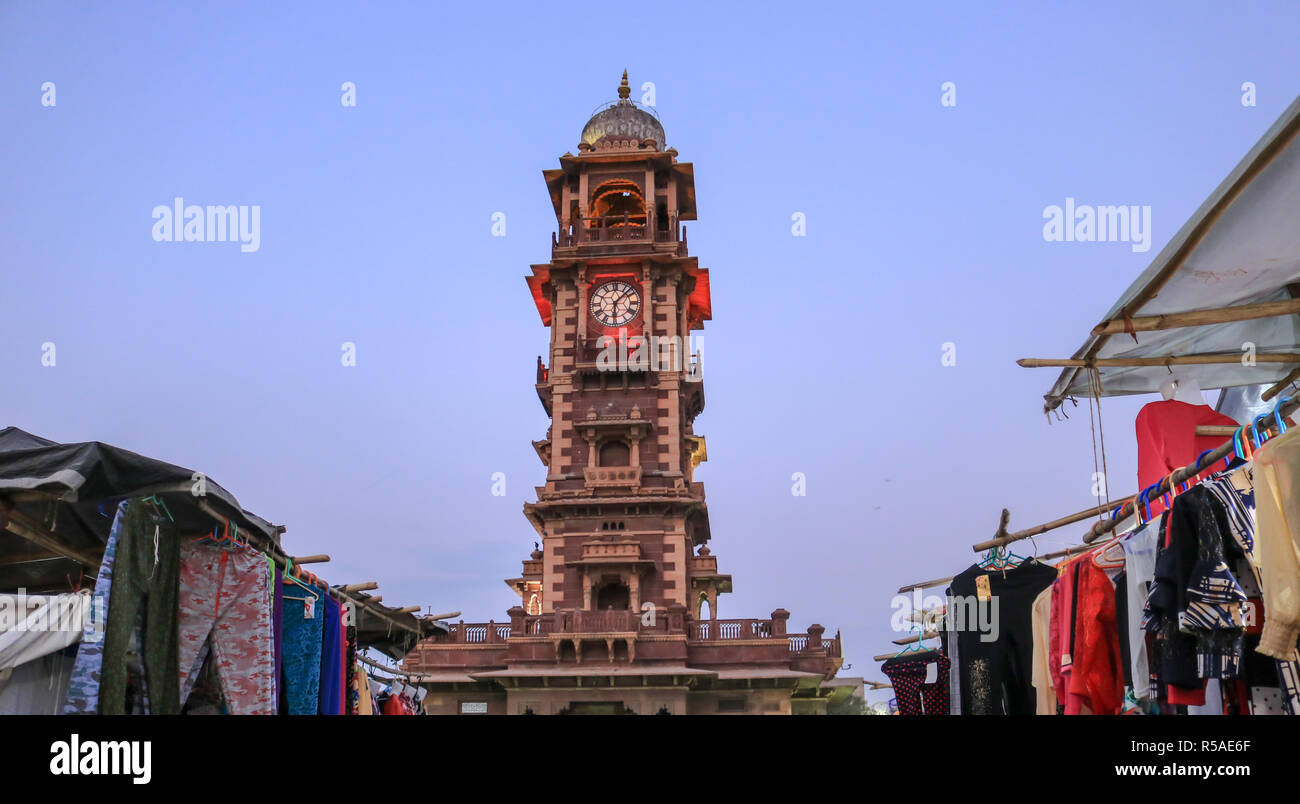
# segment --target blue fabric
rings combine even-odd
[[[320,687],[320,713],[328,715],[342,714],[343,698],[342,690],[343,676],[341,620],[341,608],[338,602],[327,596],[324,601],[325,616],[321,658]]]
[[[282,666],[288,712],[292,715],[311,715],[318,713],[320,692],[321,650],[325,611],[321,602],[322,594],[292,584],[284,588],[283,614]],[[312,598],[314,602],[313,617],[309,619],[305,615],[306,603],[297,598]]]
[[[92,600],[91,616],[86,623],[70,677],[66,701],[63,710],[64,714],[86,713],[95,715],[98,711],[99,686],[103,657],[104,631],[117,550],[125,525],[127,501],[123,501],[119,504],[108,538],[97,577]]]

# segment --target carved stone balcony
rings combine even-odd
[[[583,545],[582,562],[587,563],[605,562],[618,563],[635,562],[641,560],[641,552],[640,543],[633,541],[622,541],[618,542],[594,542]]]
[[[553,234],[552,252],[553,258],[582,256],[586,257],[617,254],[629,250],[635,251],[648,250],[683,257],[688,255],[686,229],[675,215],[663,222],[651,215],[623,215],[594,218],[580,218],[575,222],[564,225],[558,233]]]

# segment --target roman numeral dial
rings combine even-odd
[[[625,325],[635,319],[639,313],[641,304],[640,293],[636,287],[626,281],[611,281],[599,286],[591,293],[589,307],[591,314],[596,321],[607,327],[616,327]]]

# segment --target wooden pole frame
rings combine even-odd
[[[1137,332],[1145,332],[1216,324],[1300,314],[1300,299],[1290,299],[1231,307],[1217,308],[1151,316],[1144,316],[1126,319],[1123,316],[1100,323],[1091,332],[1093,336]]]
[[[1136,493],[1118,498],[1107,504],[1099,504],[1061,518],[1014,533],[996,536],[992,539],[972,545],[972,549],[977,552],[981,552],[1045,533],[1052,530],[1110,512],[1115,508],[1136,498]]]
[[[74,561],[91,570],[97,570],[103,557],[64,544],[57,536],[46,529],[42,523],[0,500],[0,519],[7,531],[47,550]]]
[[[1099,367],[1161,367],[1179,365],[1205,365],[1228,364],[1240,362],[1242,358],[1242,353],[1207,353],[1148,357],[1061,359],[1023,358],[1016,361],[1021,367],[1031,368],[1054,367],[1078,367],[1082,368]],[[1300,363],[1300,353],[1259,353],[1253,358],[1256,363],[1281,364]]]

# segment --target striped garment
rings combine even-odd
[[[1244,593],[1249,597],[1260,597],[1260,580],[1254,552],[1255,504],[1252,466],[1248,465],[1239,469],[1216,473],[1201,483],[1222,508],[1228,531],[1245,558],[1238,573]],[[1289,715],[1300,715],[1300,662],[1275,660],[1283,702]]]

